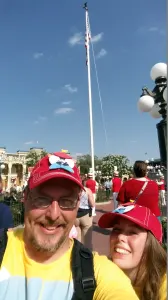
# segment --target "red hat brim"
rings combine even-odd
[[[121,218],[126,219],[132,222],[142,228],[147,230],[151,232],[159,242],[162,242],[162,233],[161,231],[161,235],[156,236],[154,232],[149,229],[148,226],[147,226],[142,222],[141,221],[126,214],[122,214],[110,212],[109,213],[105,213],[105,214],[101,216],[98,222],[99,227],[104,228],[113,228],[114,224],[115,226],[116,220],[117,218]]]

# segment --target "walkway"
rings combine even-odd
[[[110,204],[102,205],[97,205],[96,210],[96,217],[94,217],[93,222],[93,250],[99,252],[99,254],[101,254],[108,255],[109,243],[109,237],[111,230],[99,228],[98,224],[97,224],[99,219],[101,215],[105,213],[105,212],[112,211],[112,201]]]

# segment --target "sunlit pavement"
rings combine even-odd
[[[96,215],[93,219],[93,241],[92,239],[93,245],[93,250],[96,251],[101,254],[108,255],[109,244],[109,240],[110,230],[106,229],[100,229],[97,223],[102,214],[106,213],[104,212],[112,211],[113,207],[112,200],[109,204],[97,205],[96,208]]]

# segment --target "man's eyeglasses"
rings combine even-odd
[[[53,198],[42,196],[33,197],[32,195],[29,195],[29,198],[33,207],[44,209],[48,208],[54,200]],[[72,209],[76,208],[78,201],[78,199],[74,200],[66,198],[62,198],[58,200],[57,200],[59,207],[63,209]]]

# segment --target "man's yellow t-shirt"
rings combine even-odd
[[[27,255],[25,251],[23,239],[23,229],[18,229],[8,233],[8,243],[2,263],[0,271],[0,300],[71,300],[74,290],[71,270],[70,266],[71,250],[72,252],[73,242],[70,249],[59,259],[49,264],[40,264],[30,259]],[[97,285],[94,295],[93,300],[112,300],[110,299],[121,300],[125,299],[132,300],[136,300],[138,299],[131,285],[130,281],[120,269],[115,264],[111,262],[104,256],[100,256],[95,253],[94,256],[94,268]]]

